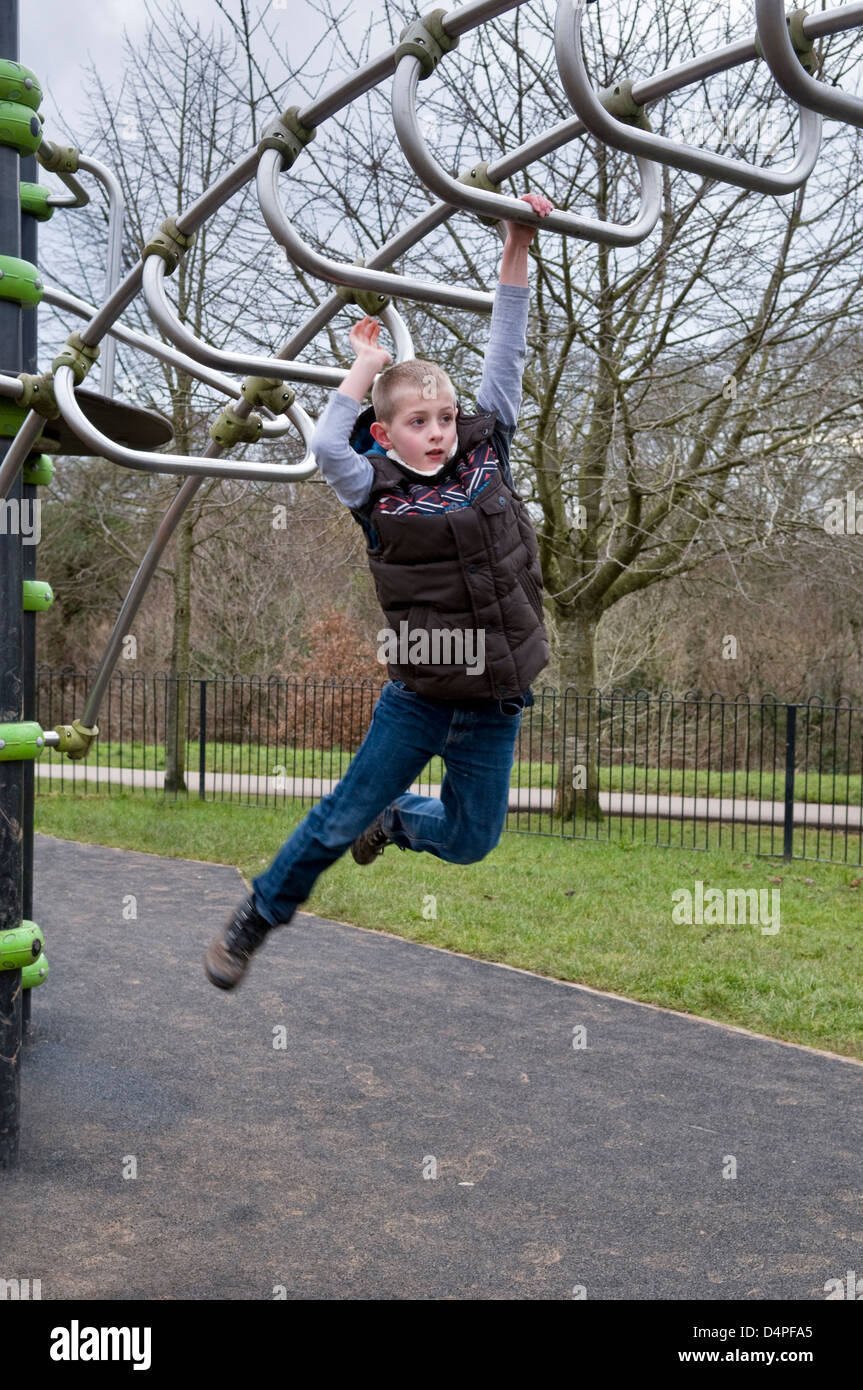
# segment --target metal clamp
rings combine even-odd
[[[79,333],[75,329],[68,337],[66,346],[52,362],[52,373],[57,371],[61,366],[67,366],[71,368],[77,385],[81,384],[100,355],[99,345],[93,346],[84,343]]]
[[[457,182],[462,183],[471,188],[478,188],[491,193],[500,195],[500,184],[491,180],[488,174],[488,165],[487,161],[481,161],[459,177]],[[498,219],[483,215],[478,215],[481,222],[488,226],[495,226]]]
[[[260,416],[252,411],[245,418],[238,415],[233,406],[229,404],[223,410],[218,418],[209,429],[210,438],[223,449],[230,449],[238,443],[253,443],[260,439],[263,429],[263,422]]]
[[[76,148],[69,146],[62,146],[58,144],[44,142],[35,153],[37,161],[47,172],[73,174],[78,172],[80,151]]]
[[[88,755],[91,746],[99,733],[98,725],[87,727],[80,720],[76,719],[69,725],[63,725],[55,726],[55,732],[58,736],[57,751],[61,753],[65,752],[68,758],[79,761]]]
[[[153,255],[157,255],[165,261],[168,267],[167,273],[172,274],[182,258],[191,247],[194,241],[196,233],[186,234],[180,231],[174,218],[169,216],[162,224],[158,232],[152,236],[142,251],[142,261]]]
[[[246,378],[241,387],[242,395],[249,405],[263,407],[269,409],[273,415],[278,416],[286,413],[296,399],[296,392],[285,382],[278,379],[260,376],[252,376]]]
[[[804,32],[803,27],[806,11],[796,9],[784,14],[784,4],[780,4],[780,14],[785,20],[794,51],[803,67],[810,75],[814,75],[818,64],[813,43]],[[760,34],[756,33],[755,48],[757,56],[767,62],[760,38]]]
[[[50,371],[39,375],[19,373],[17,379],[23,383],[24,389],[16,404],[39,415],[46,420],[54,420],[60,417],[61,412],[54,393],[53,375]],[[44,450],[45,446],[42,442],[39,447]]]
[[[372,290],[365,290],[350,286],[338,285],[333,292],[346,304],[355,304],[363,310],[366,315],[376,316],[391,303],[390,297]],[[364,266],[365,262],[361,257],[352,263],[359,266]]]
[[[400,33],[400,41],[394,52],[394,61],[396,66],[404,56],[416,57],[422,67],[421,80],[431,75],[444,55],[459,45],[459,37],[450,35],[443,26],[442,21],[447,12],[443,7],[413,21]]]
[[[316,135],[316,128],[306,127],[299,119],[299,106],[292,106],[274,120],[266,127],[257,148],[259,154],[270,148],[276,149],[282,156],[284,169],[290,168],[302,152],[304,148]]]

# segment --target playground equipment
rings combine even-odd
[[[75,759],[86,757],[97,735],[100,705],[132,620],[168,542],[205,476],[275,482],[308,479],[317,468],[309,444],[314,423],[297,401],[293,382],[337,387],[345,372],[296,360],[327,323],[350,304],[382,318],[394,341],[397,362],[415,356],[407,326],[390,301],[393,297],[489,313],[491,293],[392,273],[386,268],[457,211],[471,212],[492,226],[504,219],[608,246],[635,246],[652,233],[661,212],[661,165],[688,170],[755,192],[784,196],[802,186],[818,159],[823,117],[863,126],[863,101],[816,78],[815,39],[863,26],[863,2],[812,14],[797,9],[786,15],[783,0],[754,0],[755,35],[638,82],[622,80],[597,93],[592,84],[581,43],[587,0],[558,0],[554,51],[562,86],[576,114],[489,164],[482,161],[456,179],[444,171],[428,147],[417,117],[417,91],[466,34],[527,0],[478,0],[425,14],[403,29],[399,42],[302,108],[292,106],[270,122],[258,143],[192,205],[161,223],[122,282],[119,277],[123,208],[119,185],[107,168],[73,149],[47,142],[37,110],[42,96],[35,75],[18,63],[18,0],[6,0],[0,20],[0,216],[0,505],[20,518],[53,471],[48,452],[100,456],[123,467],[187,477],[157,529],[125,599],[80,718],[46,731],[33,718],[36,612],[50,606],[50,590],[35,580],[35,546],[23,544],[22,528],[0,536],[0,1063],[0,1168],[17,1162],[23,995],[47,975],[41,932],[31,919],[33,763],[48,747]],[[280,177],[298,165],[321,124],[352,101],[391,77],[393,124],[407,163],[438,201],[362,263],[342,263],[307,246],[292,224],[280,194]],[[180,320],[165,287],[201,226],[253,178],[265,225],[293,263],[334,288],[275,357],[221,351],[196,337]],[[732,67],[764,60],[779,86],[800,107],[797,156],[785,167],[759,167],[654,133],[644,109],[661,98]],[[627,225],[559,211],[541,220],[525,202],[500,192],[503,180],[586,133],[635,156],[641,203]],[[112,401],[115,339],[148,353],[224,393],[230,401],[210,428],[211,442],[199,458],[158,451],[173,437],[168,423],[154,413]],[[93,174],[109,191],[109,243],[104,302],[99,308],[44,284],[36,261],[37,222],[89,200],[75,173]],[[73,330],[48,371],[38,372],[34,310],[42,300],[87,320],[82,330]],[[248,463],[219,458],[238,444],[279,438],[294,427],[306,451],[299,464]],[[172,346],[123,326],[118,319],[139,292]],[[37,162],[64,182],[67,192],[53,194],[33,180]],[[103,341],[101,395],[83,388]],[[245,375],[241,386],[228,373]]]

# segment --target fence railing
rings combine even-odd
[[[803,703],[786,703],[769,694],[758,699],[616,690],[581,692],[534,687],[535,705],[524,710],[512,773],[507,830],[592,840],[607,839],[697,849],[725,846],[752,854],[860,864],[863,823],[863,709],[843,700],[829,706],[816,696]],[[99,718],[99,735],[88,759],[76,763],[46,750],[36,767],[38,792],[118,792],[135,787],[158,794],[273,806],[292,800],[312,804],[338,783],[363,738],[384,681],[316,679],[129,674],[117,670],[110,682]],[[37,719],[46,729],[80,716],[97,668],[54,670],[43,665],[37,672]],[[437,796],[446,768],[433,758],[412,788]]]

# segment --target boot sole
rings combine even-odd
[[[224,990],[229,990],[235,988],[245,976],[248,970],[248,963],[236,974],[230,977],[222,973],[212,963],[209,949],[205,954],[204,959],[205,973],[210,982],[215,986]]]

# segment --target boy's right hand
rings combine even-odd
[[[377,372],[382,370],[393,361],[391,354],[384,348],[378,346],[378,338],[382,324],[368,315],[362,321],[354,325],[348,338],[358,360],[362,359]]]

